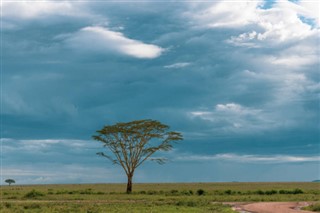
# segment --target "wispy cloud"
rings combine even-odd
[[[156,45],[150,44],[146,44],[140,41],[132,39],[126,37],[123,33],[119,32],[112,31],[107,28],[96,26],[92,26],[83,28],[77,32],[68,36],[65,40],[68,46],[74,49],[81,51],[90,51],[90,52],[103,54],[110,53],[115,53],[130,56],[135,58],[148,59],[159,57],[163,53],[164,49]]]
[[[240,155],[236,154],[224,153],[225,154],[207,155],[194,155],[177,157],[176,160],[183,161],[218,161],[222,160],[235,162],[248,163],[270,163],[274,164],[279,163],[289,163],[310,162],[316,162],[320,161],[320,156],[301,156],[279,155]]]
[[[68,149],[72,148],[74,151],[74,149],[83,148],[91,148],[96,147],[97,144],[91,143],[87,140],[65,139],[46,139],[26,140],[22,140],[6,138],[1,138],[3,149],[6,154],[7,150],[9,152],[15,150],[19,150],[25,152],[23,153],[29,152],[33,152],[31,153],[37,152],[46,151],[44,150],[55,152],[57,148],[61,149],[65,148]]]
[[[169,65],[164,66],[164,68],[170,69],[174,69],[183,68],[191,65],[191,63],[187,62],[178,62],[180,63],[176,63]]]
[[[218,131],[235,132],[241,132],[254,133],[261,130],[266,129],[271,129],[276,127],[275,122],[272,117],[271,119],[267,113],[263,112],[263,110],[250,107],[243,106],[239,104],[235,103],[227,103],[225,104],[217,104],[214,108],[210,110],[194,111],[189,112],[188,114],[191,119],[199,118],[203,120],[210,121],[215,127],[214,129]]]

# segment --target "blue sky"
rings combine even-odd
[[[93,1],[3,1],[1,27],[2,50],[1,85],[1,179],[13,178],[20,184],[126,182],[124,171],[94,153],[105,150],[99,142],[92,141],[91,136],[104,125],[149,118],[158,120],[183,133],[184,140],[167,153],[157,153],[169,158],[170,162],[164,165],[146,163],[136,171],[134,182],[292,181],[311,181],[320,178],[319,115],[319,2],[313,1],[126,1],[119,2]]]

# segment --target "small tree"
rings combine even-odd
[[[13,183],[15,183],[15,180],[11,179],[6,179],[5,182],[9,184],[9,186]]]
[[[137,168],[144,162],[149,159],[161,164],[165,163],[167,159],[165,158],[150,158],[156,151],[168,151],[172,149],[172,143],[183,139],[181,133],[170,131],[168,126],[159,122],[159,121],[146,119],[148,120],[138,120],[126,123],[117,123],[114,125],[108,125],[97,131],[98,135],[94,135],[93,139],[101,142],[113,153],[113,157],[102,152],[96,153],[99,155],[105,157],[114,163],[120,165],[124,170],[127,176],[128,181],[127,184],[127,193],[132,193],[132,179],[136,168]]]

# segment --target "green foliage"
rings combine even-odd
[[[201,189],[198,189],[197,191],[197,195],[202,196],[200,195],[205,195],[205,190]]]
[[[181,200],[175,203],[177,204],[175,205],[180,206],[196,207],[199,206],[205,206],[209,204],[209,202],[205,200],[206,201],[200,200]]]
[[[15,180],[11,179],[6,179],[5,182],[9,184],[9,186],[13,183],[15,183]]]
[[[34,190],[31,191],[24,195],[26,196],[23,197],[30,199],[32,199],[44,196],[45,194],[41,192]]]
[[[27,204],[22,207],[26,210],[29,209],[40,209],[41,207],[41,205],[37,203],[30,203],[32,204]]]
[[[315,203],[313,204],[312,204],[309,206],[303,208],[303,210],[312,211],[316,212],[320,212],[320,203]]]
[[[5,202],[4,205],[6,208],[11,208],[12,204],[7,202]]]
[[[303,194],[304,192],[300,189],[297,188],[293,190],[281,190],[280,189],[279,194]]]

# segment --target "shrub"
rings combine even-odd
[[[263,195],[265,194],[265,192],[261,190],[258,190],[254,192],[256,193],[254,194]]]
[[[26,205],[25,204],[23,208],[26,209],[40,209],[41,208],[39,204],[35,203],[31,203],[33,204]]]
[[[298,189],[294,189],[293,191],[293,194],[303,194],[304,192],[302,190],[297,188]]]
[[[199,203],[195,201],[179,201],[175,204],[178,206],[182,206],[195,207],[199,205]]]
[[[181,193],[179,194],[184,195],[193,195],[193,191],[191,190],[183,190],[179,192]]]
[[[231,195],[232,193],[232,191],[230,190],[226,190],[225,189],[224,194]]]
[[[26,196],[23,197],[28,198],[35,198],[40,197],[45,195],[41,192],[40,192],[33,190],[31,191],[24,195]]]
[[[170,194],[173,195],[178,195],[179,191],[174,189],[170,191]]]
[[[320,203],[318,202],[316,203],[314,203],[308,206],[302,208],[302,210],[312,211],[316,212],[320,212]]]
[[[157,191],[153,190],[148,190],[147,193],[149,195],[153,195],[157,194]]]
[[[202,189],[198,189],[197,191],[197,195],[202,196],[200,195],[205,195],[205,191]]]
[[[279,194],[303,194],[304,192],[300,189],[295,189],[291,191],[289,190],[281,190],[280,189]]]
[[[5,202],[4,205],[6,208],[11,208],[12,206],[12,204],[7,202]]]
[[[82,194],[93,194],[93,192],[91,188],[89,188],[84,190],[83,190],[78,193]]]
[[[266,195],[271,195],[276,194],[279,192],[275,190],[270,190],[265,192]]]
[[[105,193],[100,191],[95,194],[99,195],[104,195]]]

